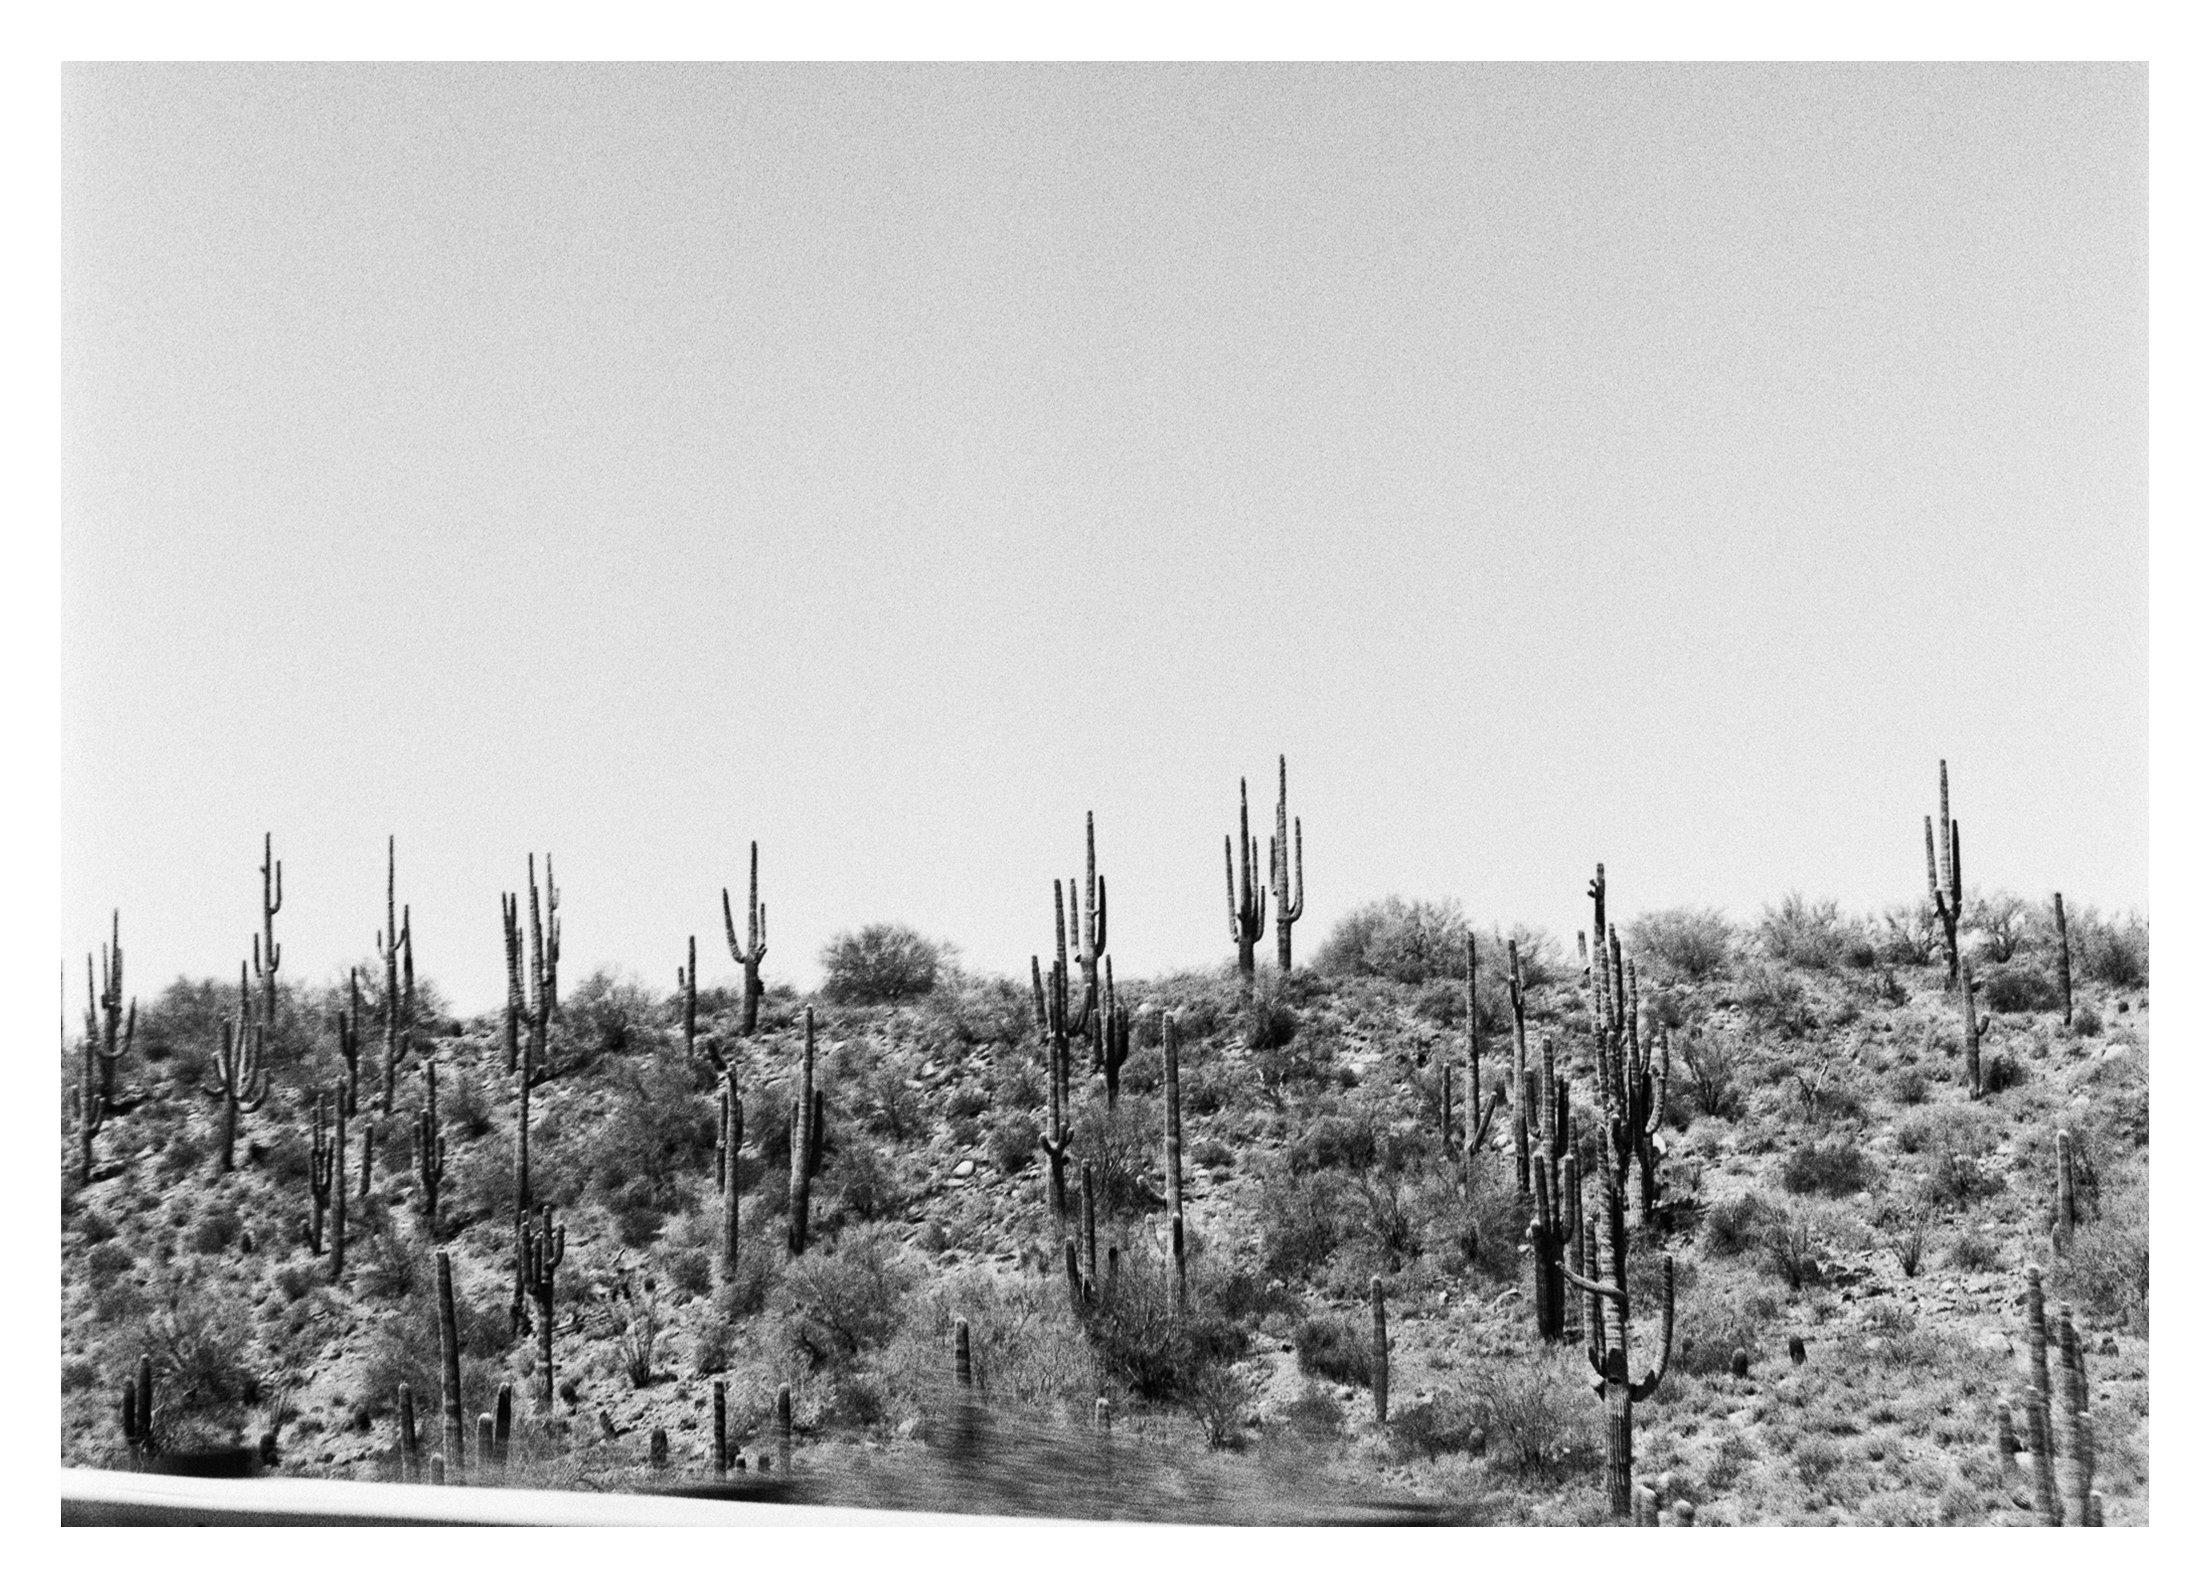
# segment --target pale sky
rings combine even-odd
[[[1307,839],[1303,959],[1342,911],[1389,892],[1459,898],[1475,919],[1578,925],[1593,862],[1606,861],[1615,913],[1712,903],[1745,920],[1792,888],[1872,908],[1924,890],[1921,825],[1948,757],[1970,882],[2119,908],[2148,902],[2147,78],[2135,67],[464,68],[70,67],[63,79],[62,949],[78,966],[119,905],[135,991],[234,969],[257,928],[261,832],[286,860],[285,971],[319,978],[368,952],[382,918],[384,834],[395,831],[423,971],[471,1010],[501,995],[498,895],[549,847],[563,882],[567,983],[606,963],[667,984],[689,933],[722,981],[718,893],[760,841],[773,979],[812,985],[831,932],[901,919],[1009,975],[1049,948],[1051,878],[1080,868],[1083,812],[1095,809],[1122,973],[1215,963],[1231,954],[1220,866],[1241,775],[1268,825],[1277,752]]]

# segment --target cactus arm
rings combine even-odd
[[[1620,1287],[1587,1278],[1574,1271],[1570,1264],[1561,1264],[1560,1272],[1570,1284],[1589,1295],[1623,1306],[1626,1302],[1626,1294]]]
[[[1675,1310],[1674,1258],[1669,1253],[1664,1260],[1664,1284],[1659,1362],[1632,1388],[1631,1399],[1636,1402],[1644,1401],[1659,1388],[1669,1367],[1673,1346]]]
[[[740,945],[734,926],[733,915],[728,891],[725,887],[722,891],[722,901],[725,929],[725,936],[728,950],[733,960],[740,964],[746,963],[747,955]]]

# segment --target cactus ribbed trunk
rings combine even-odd
[[[421,1482],[421,1455],[414,1400],[411,1385],[403,1383],[399,1389],[398,1428],[401,1481],[409,1483]]]
[[[1292,927],[1305,911],[1302,872],[1301,817],[1292,825],[1288,812],[1286,790],[1286,755],[1279,762],[1280,790],[1270,857],[1270,881],[1275,907],[1278,971],[1286,977],[1292,969]]]
[[[1239,780],[1239,838],[1224,837],[1227,893],[1232,936],[1237,948],[1238,975],[1247,986],[1255,980],[1255,944],[1263,933],[1267,896],[1257,877],[1257,848],[1249,829],[1247,782]],[[1241,860],[1240,888],[1237,873],[1238,856]]]
[[[792,1108],[788,1249],[792,1256],[802,1255],[806,1249],[810,1203],[810,1184],[818,1148],[815,1133],[819,1112],[814,1084],[815,1068],[815,1032],[813,1007],[809,1004],[804,1009],[804,1045],[798,1084]]]
[[[748,1037],[756,1033],[759,1008],[764,990],[759,971],[767,945],[764,904],[760,901],[758,843],[750,843],[750,863],[746,936],[740,947],[727,890],[723,890],[726,943],[732,958],[743,969],[743,1003],[741,1033]]]
[[[2062,893],[2054,894],[2054,912],[2058,952],[2059,987],[2063,1009],[2063,1026],[2069,1030],[2073,1021],[2073,993],[2066,913]]]
[[[739,1160],[743,1131],[743,1111],[733,1074],[725,1080],[722,1097],[723,1139],[721,1174],[721,1266],[724,1285],[735,1285],[738,1276],[740,1252],[740,1217]]]
[[[458,1336],[450,1255],[441,1249],[436,1255],[437,1296],[442,1379],[441,1384],[444,1459],[450,1481],[457,1483],[462,1479],[465,1457]]]
[[[332,1177],[332,1202],[330,1232],[330,1278],[334,1282],[342,1278],[345,1264],[347,1237],[347,1190],[348,1180],[346,1156],[348,1127],[344,1109],[340,1109],[334,1124],[332,1143],[334,1154]]]
[[[1385,1425],[1388,1419],[1390,1376],[1390,1350],[1386,1318],[1385,1292],[1381,1278],[1375,1275],[1370,1282],[1371,1334],[1370,1361],[1375,1423]]]
[[[1509,994],[1513,1023],[1513,1074],[1516,1188],[1523,1207],[1532,1192],[1528,1073],[1524,989],[1516,940],[1508,942]]]
[[[1172,1256],[1175,1270],[1175,1302],[1178,1311],[1186,1307],[1187,1288],[1183,1207],[1182,1134],[1180,1102],[1178,1021],[1169,1013],[1162,1020],[1166,1096],[1165,1117],[1165,1168],[1167,1184],[1167,1208],[1170,1218]]]

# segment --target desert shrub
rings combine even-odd
[[[1677,907],[1643,914],[1628,925],[1625,942],[1637,957],[1656,960],[1679,975],[1694,980],[1704,979],[1724,967],[1731,951],[1733,932],[1722,910]]]
[[[1881,1246],[1895,1257],[1905,1278],[1916,1277],[1922,1265],[1930,1219],[1925,1205],[1892,1203],[1881,1208],[1875,1216],[1873,1224]]]
[[[1334,1047],[1307,1031],[1300,1031],[1291,1042],[1271,1049],[1255,1051],[1252,1056],[1253,1066],[1262,1088],[1276,1108],[1288,1107],[1293,1091],[1321,1084],[1332,1071],[1335,1061]]]
[[[1144,1399],[1166,1404],[1188,1405],[1210,1387],[1208,1369],[1214,1365],[1233,1365],[1247,1345],[1247,1333],[1219,1306],[1217,1290],[1193,1274],[1189,1307],[1176,1308],[1172,1270],[1139,1248],[1123,1261],[1119,1277],[1083,1319],[1100,1369],[1107,1380]]]
[[[455,1065],[450,1072],[450,1083],[440,1097],[440,1113],[444,1124],[464,1141],[479,1140],[493,1128],[492,1105],[474,1068]],[[395,1148],[401,1144],[395,1136],[391,1142]]]
[[[1492,1358],[1476,1363],[1466,1376],[1466,1392],[1488,1437],[1489,1459],[1521,1474],[1557,1474],[1594,1467],[1601,1462],[1606,1436],[1601,1419],[1601,1403],[1588,1393],[1586,1365],[1564,1347],[1538,1347],[1524,1355]]]
[[[1908,1153],[1939,1158],[1962,1154],[1977,1156],[1990,1150],[1994,1143],[1994,1128],[1982,1110],[1963,1103],[1949,1102],[1913,1109],[1897,1120],[1893,1131],[1899,1148]]]
[[[1237,1019],[1237,1033],[1246,1047],[1256,1053],[1281,1049],[1295,1036],[1298,1028],[1297,1011],[1275,991],[1268,989],[1256,992]]]
[[[1283,1414],[1283,1422],[1290,1433],[1296,1438],[1323,1446],[1332,1446],[1340,1437],[1346,1420],[1342,1406],[1333,1395],[1308,1384]]]
[[[1718,1286],[1706,1283],[1688,1286],[1676,1303],[1673,1366],[1688,1376],[1710,1376],[1729,1372],[1735,1350],[1746,1351],[1753,1362],[1760,1358],[1763,1329],[1778,1312],[1778,1297],[1767,1287]]]
[[[133,1255],[119,1243],[107,1242],[93,1247],[85,1256],[85,1266],[88,1280],[96,1286],[111,1283],[121,1275],[130,1272],[135,1266]]]
[[[894,1239],[881,1231],[871,1230],[840,1243],[834,1250],[810,1252],[789,1265],[784,1274],[785,1338],[814,1372],[848,1366],[862,1353],[882,1347],[897,1332],[902,1304],[916,1281],[915,1270]]]
[[[1754,1193],[1747,1193],[1712,1204],[1703,1223],[1702,1241],[1705,1252],[1715,1258],[1733,1257],[1757,1248],[1763,1242],[1765,1230],[1776,1220],[1777,1212],[1770,1202]]]
[[[664,1006],[636,979],[601,967],[578,983],[561,1001],[560,1013],[568,1029],[599,1053],[626,1054],[644,1043],[657,1025]]]
[[[956,1121],[976,1118],[984,1114],[990,1106],[990,1094],[971,1084],[963,1084],[951,1094],[944,1104],[944,1112],[947,1118]]]
[[[1465,1016],[1465,991],[1462,983],[1452,980],[1434,979],[1422,985],[1411,999],[1412,1013],[1421,1020],[1447,1028],[1461,1027]]]
[[[1039,1112],[1048,1100],[1047,1079],[1044,1069],[1028,1051],[1010,1050],[999,1055],[994,1064],[989,1099],[1000,1112]]]
[[[2100,1035],[2104,1028],[2100,1014],[2092,1006],[2080,1006],[2075,1008],[2070,1029],[2082,1037],[2092,1037]]]
[[[2130,1330],[2146,1335],[2148,1328],[2149,1276],[2149,1208],[2145,1189],[2134,1183],[2104,1198],[2101,1215],[2077,1226],[2068,1247],[2055,1255],[2052,1274],[2055,1290],[2095,1315],[2118,1319]]]
[[[1989,976],[1981,987],[1986,1009],[2003,1014],[2053,1010],[2061,1007],[2061,996],[2051,978],[2038,968],[2023,964],[2010,964]]]
[[[680,1210],[690,1200],[690,1178],[710,1166],[718,1132],[718,1114],[713,1102],[696,1094],[678,1066],[624,1058],[616,1064],[598,1095],[602,1114],[580,1157],[590,1191],[612,1212],[634,1209],[660,1216]],[[769,1127],[788,1119],[786,1114],[751,1115],[748,1110],[748,1131],[764,1144],[782,1132]]]
[[[2032,918],[2026,902],[2007,890],[1989,894],[1979,894],[1968,900],[1962,923],[1963,928],[1978,934],[1980,950],[1988,960],[1998,964],[2009,963],[2023,943]]]
[[[1959,1234],[1948,1250],[1945,1261],[1948,1267],[1963,1272],[1988,1272],[1999,1268],[2001,1260],[2000,1248],[1988,1236],[1978,1230],[1969,1230]]]
[[[1882,915],[1877,946],[1883,958],[1894,964],[1908,966],[1923,966],[1930,963],[1943,946],[1943,933],[1938,916],[1929,899],[1921,898],[1910,904],[1889,908]]]
[[[218,1051],[222,1022],[235,1016],[239,999],[236,986],[213,978],[194,981],[180,976],[140,1010],[137,1027],[139,1049],[148,1059],[177,1061],[171,1077],[178,1086],[197,1085],[209,1057]],[[118,1087],[124,1087],[128,1067],[118,1069]]]
[[[1978,1157],[1960,1152],[1934,1158],[1926,1185],[1926,1194],[1931,1202],[1962,1209],[2002,1189],[2005,1179],[2001,1171],[1989,1167]]]
[[[169,1137],[157,1161],[160,1177],[169,1182],[190,1179],[207,1158],[210,1149],[207,1139],[200,1131],[187,1128],[174,1131]]]
[[[2080,950],[2075,959],[2075,969],[2086,976],[2122,990],[2146,986],[2149,970],[2148,922],[2136,913],[2117,919],[2106,919],[2091,911],[2083,912],[2077,931]]]
[[[650,1387],[656,1376],[656,1350],[666,1325],[656,1276],[639,1270],[622,1270],[593,1288],[598,1306],[600,1334],[613,1340],[617,1359],[630,1386],[639,1389]]]
[[[1781,1188],[1792,1193],[1807,1193],[1829,1197],[1852,1195],[1869,1187],[1875,1172],[1870,1159],[1852,1143],[1802,1145],[1789,1154],[1781,1166]]]
[[[1297,1326],[1293,1339],[1299,1369],[1304,1375],[1364,1388],[1371,1386],[1370,1321],[1352,1321],[1337,1316],[1314,1315],[1306,1318]]]
[[[237,1212],[227,1204],[217,1203],[205,1208],[193,1227],[191,1245],[193,1251],[205,1255],[220,1253],[235,1243],[243,1224]]]
[[[1269,1276],[1291,1283],[1302,1281],[1326,1264],[1343,1240],[1349,1216],[1339,1176],[1292,1172],[1264,1175],[1260,1180],[1258,1214],[1262,1270]]]
[[[2027,1067],[2024,1060],[2008,1047],[1995,1048],[1991,1051],[1983,1046],[1982,1077],[1983,1090],[1990,1096],[2022,1085],[2028,1077]]]
[[[720,1248],[721,1219],[718,1195],[710,1209],[694,1207],[665,1221],[654,1254],[672,1287],[681,1295],[698,1296],[709,1294],[713,1287],[716,1258]]]
[[[966,975],[954,964],[939,963],[936,983],[923,1000],[924,1050],[941,1059],[949,1053],[962,1053],[984,1044],[1017,1045],[1029,1038],[1033,1025],[1033,1005],[1030,985],[1007,978]]]
[[[903,1328],[883,1358],[887,1374],[909,1384],[943,1384],[957,1322],[968,1323],[979,1392],[991,1408],[1038,1414],[1075,1413],[1087,1419],[1098,1391],[1097,1372],[1081,1325],[1070,1315],[1064,1279],[1031,1274],[1015,1275],[988,1270],[968,1272],[940,1281],[905,1309]]]
[[[1768,1269],[1785,1282],[1791,1291],[1821,1282],[1825,1274],[1825,1267],[1836,1232],[1831,1222],[1804,1209],[1784,1209],[1763,1227],[1760,1251]]]
[[[1697,1033],[1684,1033],[1679,1044],[1679,1056],[1689,1085],[1676,1091],[1676,1095],[1692,1101],[1700,1114],[1719,1119],[1733,1118],[1740,1108],[1740,1097],[1736,1082],[1736,1067],[1720,1038]]]
[[[1314,967],[1327,976],[1375,976],[1415,986],[1435,978],[1464,975],[1466,919],[1456,900],[1409,901],[1392,894],[1381,901],[1356,907],[1335,924],[1314,959]]]
[[[243,1310],[229,1304],[192,1271],[169,1271],[157,1283],[158,1303],[123,1338],[123,1360],[151,1356],[156,1383],[155,1430],[157,1441],[174,1447],[234,1432],[246,1409],[260,1398],[260,1383],[250,1363],[250,1347]]]
[[[1892,1101],[1900,1106],[1911,1107],[1924,1103],[1930,1095],[1930,1084],[1923,1070],[1912,1064],[1907,1064],[1894,1072],[1889,1081],[1889,1094]]]
[[[1193,1376],[1187,1398],[1205,1436],[1208,1448],[1216,1450],[1241,1449],[1246,1442],[1243,1433],[1244,1412],[1252,1397],[1252,1388],[1236,1362],[1212,1355],[1200,1362]]]
[[[1479,1406],[1468,1396],[1447,1391],[1392,1411],[1388,1430],[1392,1443],[1400,1453],[1432,1459],[1445,1454],[1481,1454],[1487,1443]]]
[[[1198,1141],[1191,1147],[1189,1154],[1191,1164],[1200,1168],[1217,1169],[1233,1165],[1235,1158],[1234,1150],[1218,1139],[1209,1137]]]
[[[1035,1160],[1039,1148],[1038,1128],[1034,1116],[1025,1112],[994,1115],[984,1141],[985,1156],[1003,1173],[1013,1174]]]
[[[855,1110],[867,1129],[897,1144],[925,1138],[928,1126],[922,1095],[893,1060],[885,1057],[861,1066],[855,1090]]]
[[[820,992],[826,1000],[847,1004],[899,1004],[929,994],[953,953],[947,946],[933,943],[908,926],[883,923],[836,935],[822,951],[821,959],[826,973]]]
[[[1757,938],[1768,954],[1785,963],[1807,969],[1830,970],[1841,964],[1855,934],[1832,899],[1809,901],[1800,893],[1791,892],[1776,906],[1767,906],[1757,928]]]
[[[1796,977],[1767,962],[1757,962],[1737,986],[1736,998],[1739,1007],[1761,1026],[1790,1038],[1802,1036],[1810,1027],[1810,1013],[1804,988]]]

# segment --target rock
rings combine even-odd
[[[1975,1337],[1974,1343],[1977,1348],[1988,1353],[2007,1356],[2011,1354],[2013,1349],[2010,1339],[2001,1330],[1987,1330]]]
[[[1788,1340],[1788,1354],[1792,1364],[1800,1366],[1806,1362],[1807,1354],[1805,1343],[1801,1336],[1791,1335]]]
[[[973,1159],[967,1158],[959,1161],[953,1169],[952,1174],[954,1179],[965,1179],[971,1176],[975,1171],[976,1166]],[[796,1126],[793,1125],[793,1139],[796,1140]]]

